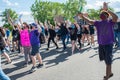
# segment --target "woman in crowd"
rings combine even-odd
[[[48,45],[47,51],[48,49],[49,51],[50,41],[52,40],[56,47],[57,50],[58,48],[58,46],[54,39],[55,39],[56,35],[56,33],[54,29],[54,26],[50,25],[52,24],[49,24],[50,26],[48,30],[49,32]]]
[[[74,54],[75,46],[78,50],[79,48],[77,46],[76,42],[77,38],[77,30],[78,32],[76,25],[77,27],[77,23],[73,23],[75,24],[72,24],[70,28],[69,27],[71,41],[72,45],[72,54]]]
[[[8,46],[6,42],[4,36],[5,38],[5,34],[4,31],[2,27],[0,27],[0,54],[4,56],[5,56],[6,60],[7,58],[7,63],[11,63],[12,62],[9,56],[6,52],[5,47]]]
[[[30,54],[31,47],[30,40],[30,35],[29,37],[30,33],[29,26],[28,24],[24,22],[23,24],[21,20],[20,20],[22,28],[22,30],[18,24],[18,27],[20,35],[20,41],[23,48],[25,60],[25,62],[24,66],[26,67],[28,64],[30,59],[30,62],[32,62]]]
[[[39,65],[38,63],[37,68],[39,68],[43,66],[42,58],[39,52],[40,44],[39,37],[41,30],[36,23],[32,23],[31,26],[30,39],[32,49],[31,52],[32,63],[33,65],[30,71],[31,72],[37,71],[36,70],[36,57],[38,59]]]

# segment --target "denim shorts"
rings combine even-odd
[[[31,54],[33,56],[34,56],[39,53],[39,50],[40,46],[38,45],[34,45],[33,47],[32,45]]]
[[[113,55],[112,57],[113,44],[110,44],[106,45],[99,45],[99,57],[100,61],[104,60],[107,65],[111,65],[112,63],[112,59]]]

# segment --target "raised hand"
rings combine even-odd
[[[103,10],[108,10],[108,3],[104,2],[103,5]]]

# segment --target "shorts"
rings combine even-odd
[[[71,40],[75,40],[76,42],[77,38],[77,35],[70,35]]]
[[[39,50],[40,46],[38,45],[34,45],[33,47],[32,45],[31,54],[33,56],[34,56],[39,53]]]
[[[99,45],[99,57],[100,61],[104,60],[107,65],[111,65],[112,63],[112,59],[113,55],[112,57],[113,44],[110,44],[106,45]]]
[[[77,38],[81,38],[80,39],[82,38],[82,34],[77,34]]]
[[[89,25],[90,35],[93,35],[95,31],[94,28],[94,26],[93,25]]]
[[[90,31],[90,35],[93,35],[95,33],[94,30],[91,29]]]
[[[0,49],[0,54],[2,54],[6,52],[5,48],[1,48],[3,49]]]

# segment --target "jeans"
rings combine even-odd
[[[10,80],[10,78],[6,75],[5,74],[1,68],[0,66],[0,80]]]
[[[66,35],[62,35],[61,38],[63,46],[63,49],[66,49],[65,38],[66,40]]]

